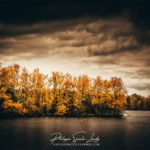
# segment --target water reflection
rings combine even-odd
[[[128,114],[127,118],[122,119],[108,118],[51,118],[47,117],[41,118],[27,118],[7,120],[0,120],[0,147],[3,149],[24,149],[28,150],[33,149],[62,149],[62,147],[51,147],[49,143],[50,138],[50,134],[54,132],[60,132],[67,136],[72,136],[73,133],[79,131],[86,131],[89,136],[94,132],[101,137],[104,137],[102,144],[98,147],[84,147],[84,149],[99,149],[97,150],[104,149],[122,149],[120,150],[127,149],[141,149],[143,150],[150,149],[150,137],[149,139],[150,133],[150,112],[136,112],[128,111],[129,116]],[[64,149],[83,149],[83,147],[64,147]]]

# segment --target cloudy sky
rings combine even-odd
[[[68,72],[74,75],[87,74],[91,77],[94,77],[98,75],[105,79],[109,79],[114,76],[121,77],[127,89],[129,94],[135,93],[143,95],[150,95],[150,17],[149,0],[107,0],[103,1],[97,0],[52,0],[0,0],[0,61],[3,65],[7,65],[17,63],[23,67],[27,67],[30,71],[37,67],[44,73],[49,74],[53,71],[59,71],[64,73]]]

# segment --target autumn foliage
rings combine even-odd
[[[87,75],[82,75],[75,77],[69,74],[64,74],[57,72],[53,72],[50,76],[42,74],[39,69],[35,69],[31,74],[25,68],[21,69],[19,65],[13,65],[5,67],[4,68],[1,64],[0,69],[0,114],[4,116],[5,115],[19,115],[34,116],[38,115],[59,116],[116,116],[121,115],[124,110],[126,106],[127,93],[122,82],[121,78],[114,77],[109,80],[104,80],[99,76],[94,79],[89,78]]]
[[[134,94],[132,95],[127,97],[127,105],[126,109],[131,110],[150,110],[150,96],[145,97],[140,95]]]

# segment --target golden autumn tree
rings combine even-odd
[[[52,72],[51,76],[45,75],[37,68],[32,73],[28,72],[26,68],[20,69],[20,66],[15,64],[16,65],[12,65],[4,67],[0,64],[0,115],[26,115],[31,116],[35,115],[62,116],[89,116],[93,115],[100,116],[116,116],[121,115],[125,108],[129,109],[144,110],[150,110],[150,97],[146,97],[140,96],[135,94],[127,97],[127,93],[124,86],[123,82],[120,78],[114,77],[109,80],[104,80],[99,76],[95,78],[90,78],[86,75],[82,75],[75,77],[69,74],[64,74],[57,72]]]
[[[79,76],[76,81],[76,89],[78,100],[75,102],[78,102],[80,106],[80,113],[84,116],[86,116],[89,112],[90,114],[91,106],[91,94],[90,96],[91,83],[90,78],[86,75],[81,75],[83,76]]]
[[[18,101],[19,85],[19,65],[12,65],[14,66],[2,67],[0,69],[0,94],[1,108],[3,111],[3,113],[16,114],[20,114],[22,115],[27,112],[25,108],[23,108],[23,104]]]
[[[124,110],[125,108],[126,103],[127,93],[124,87],[122,80],[119,78],[115,77],[111,79],[111,88],[113,96],[113,99],[112,106],[114,110],[114,113],[118,113]]]

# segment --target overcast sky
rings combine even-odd
[[[16,63],[20,64],[23,67],[27,67],[30,71],[37,67],[44,73],[49,74],[53,71],[59,71],[65,73],[67,72],[73,75],[87,74],[91,77],[94,77],[98,75],[105,79],[109,79],[114,76],[121,77],[127,89],[129,94],[135,93],[143,95],[150,95],[150,16],[150,10],[149,8],[150,4],[148,0],[138,0],[134,1],[124,0],[107,0],[103,1],[97,0],[54,0],[49,1],[47,0],[19,0],[0,0],[0,61],[5,65]]]

